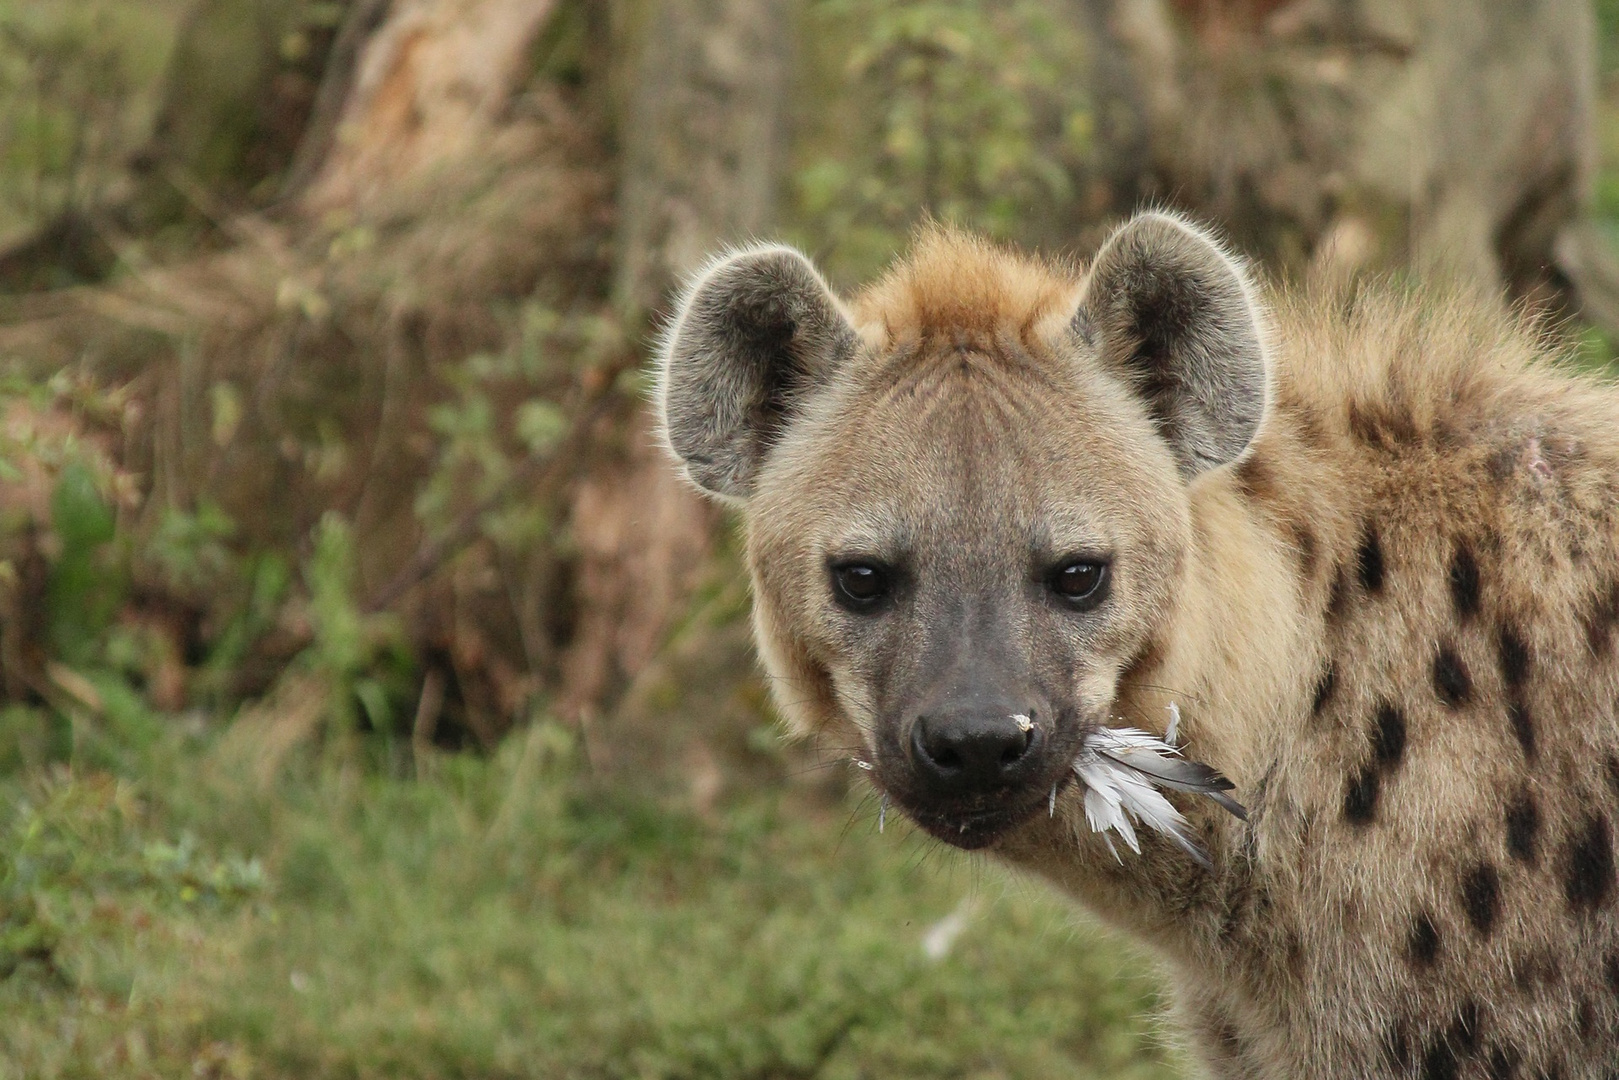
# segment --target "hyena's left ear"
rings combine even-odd
[[[1114,232],[1093,262],[1075,325],[1083,332],[1097,335],[1103,361],[1120,373],[1143,395],[1185,478],[1225,463],[1239,456],[1258,430],[1266,406],[1267,382],[1263,316],[1255,292],[1241,267],[1208,235],[1172,215],[1143,212]]]
[[[694,482],[713,494],[737,498],[750,496],[758,470],[802,396],[824,382],[857,347],[857,336],[836,297],[807,258],[792,248],[774,245],[747,249],[719,258],[691,284],[663,341],[659,356],[657,397],[667,441]]]

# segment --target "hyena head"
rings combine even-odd
[[[928,832],[959,847],[983,847],[1037,811],[1064,782],[1087,729],[1108,722],[1121,674],[1160,632],[1183,586],[1191,534],[1188,487],[1200,473],[1239,457],[1255,433],[1267,402],[1264,334],[1254,292],[1238,265],[1204,234],[1171,216],[1146,213],[1117,230],[1082,277],[1030,262],[942,228],[925,231],[912,257],[846,307],[802,254],[782,246],[752,247],[717,258],[691,285],[663,344],[658,393],[668,443],[696,485],[744,509],[758,644],[791,727],[869,765],[877,786]]]

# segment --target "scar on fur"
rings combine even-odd
[[[1524,467],[1537,478],[1543,480],[1550,480],[1554,474],[1553,468],[1544,455],[1540,436],[1531,436],[1527,441],[1524,448]]]

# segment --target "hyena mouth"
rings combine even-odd
[[[1053,783],[1048,790],[1013,792],[1014,800],[1005,805],[988,808],[960,809],[907,806],[903,807],[906,813],[919,827],[938,840],[964,850],[977,850],[990,846],[1011,830],[1040,814],[1054,813],[1056,797],[1075,779],[1070,772]]]

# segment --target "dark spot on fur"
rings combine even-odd
[[[1345,794],[1343,813],[1347,820],[1358,825],[1368,824],[1374,820],[1380,784],[1380,776],[1375,768],[1368,766],[1350,781]]]
[[[1414,919],[1408,935],[1408,949],[1412,962],[1423,967],[1430,967],[1435,963],[1440,949],[1440,936],[1428,912],[1421,910]]]
[[[1313,716],[1320,716],[1322,712],[1331,699],[1336,687],[1336,670],[1335,665],[1332,661],[1328,661],[1317,681],[1313,693],[1311,711]]]
[[[1619,997],[1619,951],[1608,952],[1604,961],[1603,970],[1604,980],[1610,992]]]
[[[1296,433],[1302,442],[1314,446],[1321,445],[1326,439],[1320,420],[1315,411],[1307,402],[1293,393],[1285,391],[1277,395],[1276,406],[1278,413],[1286,415],[1292,419]]]
[[[1441,646],[1433,661],[1432,674],[1435,688],[1441,700],[1450,707],[1458,707],[1470,699],[1472,690],[1470,676],[1463,662],[1449,643]]]
[[[1422,438],[1422,433],[1417,424],[1415,417],[1408,406],[1389,414],[1388,419],[1389,428],[1397,441],[1402,442],[1414,442]]]
[[[1570,907],[1578,912],[1589,912],[1607,904],[1611,900],[1615,883],[1615,871],[1609,823],[1605,815],[1596,814],[1589,817],[1579,829],[1570,835],[1566,842],[1563,865],[1565,896]]]
[[[1319,560],[1319,543],[1313,530],[1301,523],[1293,522],[1290,527],[1299,557],[1301,574],[1307,579],[1313,579],[1317,571]]]
[[[1375,528],[1367,527],[1357,553],[1357,571],[1359,582],[1368,593],[1379,593],[1383,588],[1385,580],[1385,563],[1379,537]]]
[[[1503,624],[1498,631],[1498,658],[1503,681],[1508,688],[1515,689],[1522,687],[1528,677],[1530,662],[1530,657],[1527,645],[1514,627],[1509,624]]]
[[[1582,994],[1579,999],[1576,1015],[1577,1025],[1582,1042],[1589,1044],[1595,1029],[1596,1020],[1594,1007],[1589,997]]]
[[[1232,1022],[1228,1019],[1221,1019],[1217,1024],[1213,1033],[1218,1043],[1229,1058],[1239,1061],[1244,1057],[1246,1049],[1242,1037]]]
[[[1611,754],[1605,758],[1605,770],[1609,786],[1615,798],[1619,798],[1619,756]]]
[[[1456,1052],[1442,1035],[1430,1045],[1423,1059],[1421,1074],[1422,1080],[1454,1080],[1458,1075],[1458,1058]]]
[[[1296,978],[1301,978],[1304,973],[1305,954],[1303,941],[1299,933],[1295,930],[1289,930],[1284,937],[1285,960],[1288,971]]]
[[[1223,940],[1232,941],[1251,923],[1251,917],[1256,901],[1255,889],[1253,883],[1253,861],[1249,859],[1240,859],[1235,862],[1235,873],[1233,879],[1225,888],[1224,907],[1219,934]]]
[[[1461,900],[1463,908],[1474,930],[1482,936],[1488,937],[1492,931],[1499,913],[1500,899],[1500,886],[1498,870],[1487,863],[1482,863],[1469,870],[1463,877],[1461,883]]]
[[[1398,1021],[1390,1026],[1384,1037],[1384,1052],[1387,1059],[1399,1072],[1405,1072],[1410,1064],[1410,1039],[1407,1021]]]
[[[1531,866],[1536,862],[1540,817],[1537,805],[1529,791],[1525,789],[1508,805],[1505,814],[1507,845],[1508,852],[1514,859]]]
[[[1369,446],[1381,447],[1416,441],[1419,435],[1415,422],[1408,409],[1398,404],[1363,403],[1351,401],[1348,412],[1348,422],[1351,433],[1358,439]]]
[[[1593,597],[1590,605],[1581,620],[1589,648],[1596,657],[1604,657],[1608,652],[1615,624],[1619,619],[1619,582],[1611,581]]]
[[[1534,760],[1536,749],[1535,732],[1529,708],[1526,702],[1520,698],[1516,698],[1508,703],[1508,717],[1509,723],[1527,761]]]
[[[1447,1040],[1461,1055],[1470,1056],[1477,1051],[1482,1027],[1482,1016],[1480,1007],[1474,999],[1466,999],[1459,1006],[1447,1033]]]
[[[1514,473],[1517,446],[1505,446],[1490,455],[1485,464],[1486,470],[1491,480],[1498,484],[1504,483]]]
[[[1450,1024],[1430,1045],[1424,1056],[1421,1072],[1422,1080],[1453,1080],[1458,1076],[1461,1062],[1472,1056],[1477,1051],[1481,1026],[1479,1008],[1475,1001],[1467,1000],[1460,1006]]]
[[[1382,433],[1377,423],[1375,414],[1366,409],[1357,401],[1351,400],[1348,409],[1348,426],[1353,436],[1362,442],[1371,445],[1382,445]]]
[[[1277,489],[1273,474],[1266,460],[1258,454],[1251,454],[1238,464],[1235,471],[1239,488],[1244,496],[1252,501],[1264,502],[1274,499]]]
[[[1346,612],[1348,599],[1348,574],[1344,567],[1340,566],[1335,571],[1328,597],[1326,612],[1328,620],[1334,622],[1340,621]]]
[[[1458,617],[1465,622],[1475,616],[1479,611],[1481,599],[1481,587],[1479,569],[1470,547],[1464,542],[1458,542],[1449,570],[1449,581],[1453,604]]]
[[[1406,744],[1406,726],[1404,716],[1400,710],[1388,702],[1383,702],[1378,706],[1372,738],[1373,749],[1377,763],[1386,769],[1391,769],[1399,764]]]
[[[1522,1054],[1512,1045],[1498,1045],[1491,1049],[1486,1062],[1486,1074],[1490,1080],[1513,1080],[1517,1076]]]

